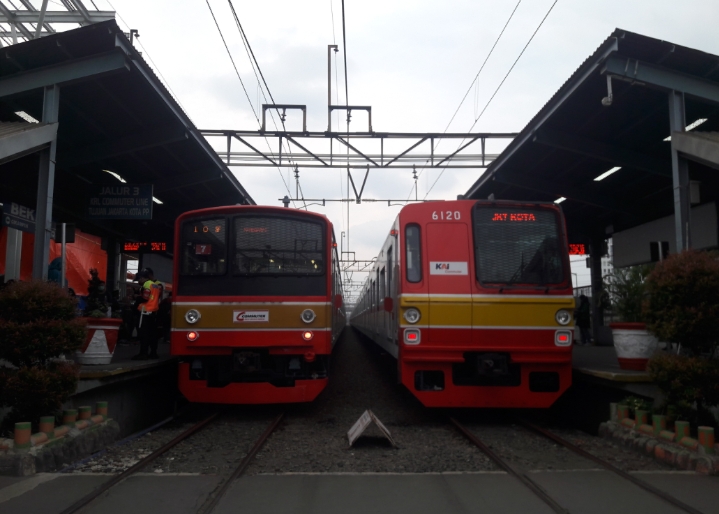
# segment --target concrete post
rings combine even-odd
[[[591,289],[592,293],[591,300],[591,322],[592,338],[595,343],[600,345],[602,336],[600,327],[602,327],[604,323],[600,299],[603,292],[603,284],[601,264],[601,260],[603,252],[604,243],[604,239],[597,239],[591,241],[589,261],[590,259],[590,267]]]
[[[16,281],[20,279],[22,247],[22,231],[8,227],[7,231],[6,254],[5,275],[4,279],[6,282],[11,279]]]
[[[55,138],[51,143],[49,148],[43,149],[40,154],[39,176],[37,193],[35,237],[33,256],[33,268],[32,275],[34,279],[46,280],[48,275],[49,253],[52,225],[52,217],[54,182],[57,139]],[[59,103],[59,85],[53,85],[44,87],[44,97],[42,123],[58,123]]]

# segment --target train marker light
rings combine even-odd
[[[187,335],[187,339],[191,342],[193,342],[199,339],[199,333],[195,331],[189,331]]]
[[[556,321],[561,325],[567,325],[570,323],[571,319],[571,314],[568,310],[564,309],[561,309],[556,312],[555,317]]]
[[[301,317],[302,321],[309,324],[310,323],[316,318],[316,316],[315,312],[311,309],[306,309],[301,313]]]
[[[201,318],[201,314],[195,309],[191,309],[187,311],[185,315],[185,319],[188,323],[193,324],[198,322]]]
[[[406,329],[404,332],[404,338],[405,344],[412,345],[419,344],[421,339],[420,335],[420,331],[416,329]]]
[[[302,338],[306,341],[310,341],[313,337],[313,332],[309,331],[306,331],[302,333]]]
[[[414,308],[408,308],[403,315],[403,316],[408,323],[414,324],[418,322],[421,317],[421,315],[418,309]]]
[[[560,330],[555,333],[555,345],[563,347],[570,346],[572,342],[572,332],[567,330]]]

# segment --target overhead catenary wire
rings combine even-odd
[[[489,59],[493,53],[496,47],[522,1],[523,0],[519,0],[512,11],[510,15],[483,62],[468,89],[443,132],[444,135],[448,130],[472,89],[473,85],[478,84],[478,79]],[[417,179],[421,178],[423,171],[424,171],[429,160],[426,160],[419,173]],[[441,139],[436,146],[435,150],[440,146]],[[411,196],[412,190],[408,197],[408,200]]]
[[[248,93],[228,46],[213,10],[208,0],[205,1],[211,14],[216,27],[219,33],[240,83],[247,99],[251,109],[259,126],[261,126],[259,118]],[[278,172],[287,192],[289,197],[291,198],[292,194],[286,181],[285,180],[279,167],[277,168]],[[273,153],[268,141],[265,136],[265,140],[271,153]],[[297,206],[293,202],[293,205]]]
[[[522,56],[557,3],[559,0],[554,0],[554,1],[541,21],[504,77],[480,113],[475,119],[473,124],[467,132],[471,132],[501,88]],[[446,164],[434,182],[425,195],[424,200],[426,198],[442,176],[447,167]],[[458,147],[461,147],[465,140],[464,138]]]

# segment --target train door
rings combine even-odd
[[[390,344],[397,346],[397,334],[398,330],[397,323],[397,307],[398,298],[396,281],[394,275],[393,247],[389,246],[387,253],[387,296],[392,298],[392,311],[388,313],[387,324],[387,333]]]
[[[429,268],[428,279],[428,291],[430,296],[429,319],[429,342],[442,343],[467,343],[471,341],[472,308],[470,266],[470,242],[467,224],[459,220],[460,212],[442,211],[444,222],[431,222],[427,224],[427,260]]]

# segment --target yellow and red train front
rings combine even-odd
[[[399,215],[401,234],[405,235],[398,311],[398,369],[402,383],[427,407],[550,407],[571,384],[572,314],[574,307],[562,213],[553,205],[519,205],[506,203],[458,201],[407,207]],[[413,266],[422,273],[406,271]],[[525,256],[518,248],[526,248]]]

